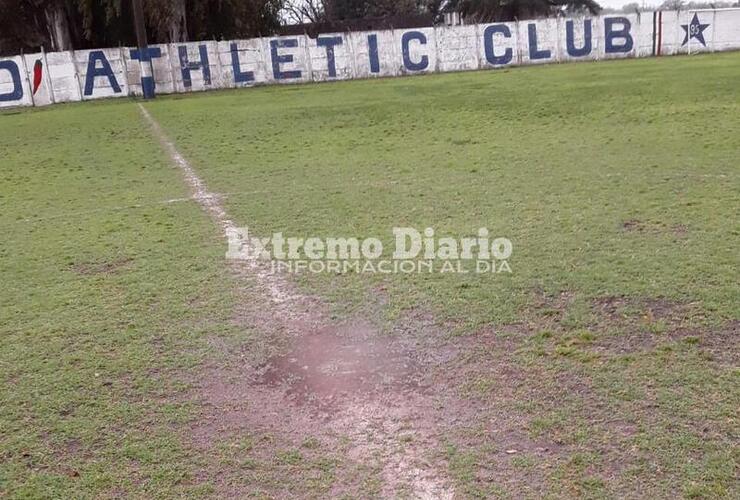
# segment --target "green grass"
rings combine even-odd
[[[388,322],[410,310],[431,311],[440,323],[456,325],[455,334],[474,335],[482,325],[519,324],[526,335],[509,358],[526,375],[506,409],[523,417],[529,438],[556,443],[563,450],[545,457],[531,453],[500,459],[489,435],[466,441],[466,424],[450,430],[444,452],[459,492],[471,496],[534,494],[541,490],[482,479],[493,463],[509,468],[513,477],[536,477],[553,496],[735,496],[738,491],[737,407],[738,403],[737,339],[729,326],[740,319],[740,169],[740,53],[566,65],[384,80],[268,88],[160,98],[146,105],[214,192],[229,193],[224,205],[234,221],[264,235],[381,237],[390,246],[392,226],[434,227],[438,234],[469,237],[481,226],[513,241],[512,275],[325,275],[300,277],[304,290],[326,297],[340,314],[375,310],[384,289],[383,316]],[[197,417],[199,409],[186,401],[191,381],[211,354],[207,338],[216,336],[247,344],[251,334],[233,326],[234,284],[223,262],[224,244],[217,228],[193,202],[165,202],[186,196],[186,188],[130,101],[89,103],[0,115],[0,228],[0,281],[0,492],[13,497],[59,497],[208,495],[213,485],[198,474],[216,460],[228,471],[256,468],[255,483],[300,478],[300,470],[316,471],[306,491],[326,494],[340,464],[306,446],[277,451],[268,465],[249,455],[250,445],[226,442],[215,458],[193,448],[177,428]],[[460,386],[465,398],[494,398],[504,382],[487,373]],[[616,314],[607,317],[594,305],[608,297],[621,298]],[[490,345],[472,363],[491,363]]]
[[[189,455],[187,443],[170,429],[192,416],[184,395],[190,371],[206,355],[206,335],[228,334],[231,303],[229,277],[222,264],[221,235],[195,203],[162,203],[187,194],[177,171],[170,167],[131,103],[107,103],[64,107],[1,117],[3,162],[0,174],[0,224],[4,235],[0,243],[2,292],[0,296],[0,454],[0,491],[17,497],[80,498],[135,492],[142,496],[175,496],[198,471],[200,458]]]
[[[439,235],[470,236],[483,226],[514,241],[513,275],[484,279],[474,276],[376,277],[388,283],[393,305],[399,308],[429,301],[446,315],[477,323],[514,321],[534,286],[552,292],[569,289],[590,297],[621,294],[698,301],[714,319],[737,317],[738,211],[738,54],[712,57],[660,59],[513,69],[509,71],[471,73],[206,94],[187,99],[160,99],[149,107],[215,192],[230,193],[226,208],[236,221],[266,235],[279,230],[292,235],[334,235],[381,236],[389,246],[392,226],[434,227]],[[368,277],[343,277],[323,284],[337,296],[362,298]],[[642,230],[624,231],[623,223],[638,220]]]

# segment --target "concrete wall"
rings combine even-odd
[[[156,92],[162,94],[270,84],[351,79],[496,68],[517,65],[632,57],[642,57],[740,49],[740,9],[677,12],[649,12],[640,14],[571,18],[556,18],[517,22],[370,32],[323,34],[315,39],[304,36],[265,38],[246,40],[153,45],[144,57],[152,59]],[[143,94],[138,49],[117,48],[54,53],[39,53],[0,59],[0,107],[27,106]]]

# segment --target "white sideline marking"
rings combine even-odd
[[[141,112],[152,128],[155,134],[172,160],[183,172],[186,182],[190,187],[192,192],[192,196],[213,218],[217,220],[225,231],[237,229],[235,225],[228,217],[225,211],[219,202],[218,196],[208,191],[207,187],[204,181],[200,179],[189,163],[179,152],[174,145],[161,128],[157,121],[153,118],[145,107],[139,103],[138,105]]]
[[[221,203],[221,196],[210,192],[205,183],[197,174],[190,164],[177,150],[173,143],[143,105],[138,103],[141,112],[175,165],[183,172],[185,179],[191,190],[192,196],[212,217],[222,228],[227,240],[230,231],[234,231],[237,227],[227,214]],[[420,457],[406,453],[401,449],[391,449],[388,463],[384,464],[383,475],[390,479],[387,486],[396,486],[398,476],[407,481],[413,490],[413,497],[422,500],[451,500],[454,496],[454,490],[433,474],[424,471],[415,465]],[[289,317],[294,313],[291,306],[300,305],[304,297],[288,291],[292,288],[281,277],[267,270],[262,262],[250,259],[242,262],[248,265],[259,283],[266,288],[275,304],[275,315]],[[348,424],[363,444],[358,448],[367,452],[371,449],[368,438],[379,431],[368,425],[369,418],[360,407],[351,405]],[[398,431],[385,433],[384,441],[395,442]],[[392,427],[395,422],[384,422]],[[369,414],[377,413],[371,407]],[[395,491],[388,494],[395,495]]]
[[[235,231],[237,227],[229,217],[222,205],[220,196],[209,191],[206,184],[198,175],[186,159],[182,156],[157,122],[140,102],[138,107],[172,161],[183,173],[186,182],[191,190],[191,195],[212,218],[220,225],[227,240],[231,232]],[[243,262],[248,266],[260,284],[267,289],[273,302],[282,304],[294,296],[288,292],[289,288],[278,275],[273,274],[266,266],[256,260],[249,259]]]

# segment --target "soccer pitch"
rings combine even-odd
[[[158,98],[142,104],[161,129],[159,138],[135,101],[94,102],[0,113],[0,259],[0,495],[8,498],[157,496],[372,497],[703,497],[737,497],[740,292],[740,52],[711,55],[560,65],[394,79],[260,88]],[[296,295],[273,302],[266,293],[271,278],[260,279],[246,264],[225,259],[228,244],[214,212],[260,236],[378,238],[392,249],[394,227],[433,228],[438,235],[461,239],[484,228],[513,242],[509,273],[303,273],[279,278]],[[214,197],[195,199],[181,166],[161,142],[168,140]]]

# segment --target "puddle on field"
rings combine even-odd
[[[398,342],[391,338],[380,335],[370,327],[365,325],[352,324],[335,327],[324,327],[309,332],[298,338],[288,354],[271,358],[263,368],[262,384],[284,388],[286,396],[296,404],[317,403],[324,406],[345,397],[357,397],[368,396],[383,391],[399,391],[418,388],[419,384],[415,375],[418,371],[416,364]]]

